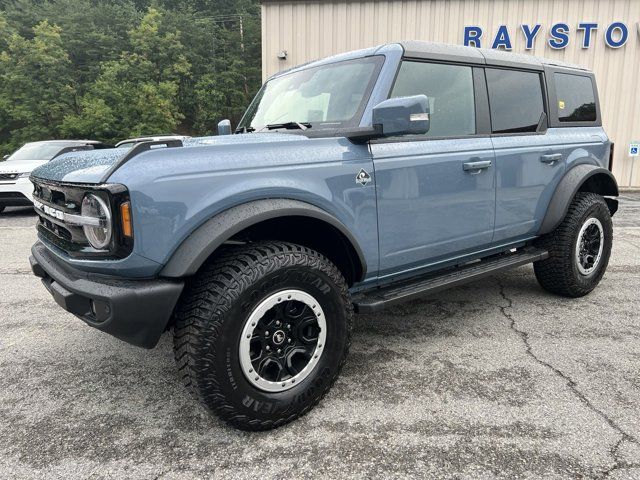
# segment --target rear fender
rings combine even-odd
[[[553,195],[539,231],[537,235],[542,235],[553,231],[562,222],[575,195],[580,191],[586,191],[596,193],[608,197],[617,197],[619,193],[617,182],[609,170],[592,165],[582,164],[576,166],[568,171],[559,183]],[[618,203],[616,199],[605,198],[612,216],[617,211]]]

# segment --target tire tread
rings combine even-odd
[[[287,242],[268,241],[243,246],[227,248],[212,261],[206,263],[187,286],[174,315],[174,354],[179,373],[186,387],[222,419],[236,428],[255,431],[275,428],[301,417],[318,404],[334,383],[346,360],[350,345],[353,319],[353,310],[346,281],[337,267],[321,254],[307,247]],[[287,266],[304,266],[320,270],[337,286],[343,299],[347,326],[346,346],[335,373],[320,393],[303,407],[282,418],[271,420],[252,419],[243,414],[226,399],[214,374],[210,371],[213,362],[202,361],[204,343],[207,347],[207,355],[215,356],[215,343],[210,340],[217,338],[223,327],[225,313],[244,291],[267,273]]]

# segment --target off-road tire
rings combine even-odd
[[[296,244],[281,242],[261,242],[243,246],[229,247],[214,260],[204,265],[185,288],[174,317],[174,352],[178,367],[185,384],[210,410],[232,426],[245,430],[266,430],[281,426],[303,415],[316,405],[332,386],[346,359],[350,343],[353,318],[353,309],[346,281],[336,266],[318,252]],[[288,288],[294,288],[307,292],[318,300],[325,314],[327,333],[323,352],[310,374],[293,387],[281,392],[262,391],[248,381],[240,365],[239,341],[250,314],[265,298]]]
[[[560,225],[552,232],[542,237],[537,245],[549,251],[549,258],[534,263],[534,271],[539,284],[546,290],[552,293],[568,297],[580,297],[589,293],[597,286],[605,272],[611,253],[613,234],[611,215],[604,198],[597,194],[589,192],[578,192],[572,201],[565,217]],[[575,253],[579,233],[583,225],[591,218],[597,219],[603,227],[604,245],[599,262],[591,273],[586,275],[580,273]]]

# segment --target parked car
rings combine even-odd
[[[185,140],[192,137],[187,136],[175,135],[161,135],[157,136],[152,136],[140,137],[128,139],[119,142],[114,146],[117,148],[129,148],[142,142],[170,140]]]
[[[33,185],[29,180],[29,176],[32,170],[58,156],[71,151],[86,150],[106,147],[99,142],[84,140],[49,140],[29,143],[25,144],[11,155],[6,156],[0,164],[0,213],[8,206],[32,206],[32,199]]]
[[[175,356],[181,376],[207,407],[238,429],[263,430],[284,424],[311,410],[334,383],[347,357],[354,313],[367,313],[531,262],[540,285],[549,292],[569,297],[585,296],[601,282],[612,248],[612,216],[617,208],[618,185],[610,170],[612,145],[603,129],[594,74],[587,70],[537,58],[489,50],[406,41],[348,53],[303,66],[270,78],[250,105],[234,135],[179,141],[146,141],[120,155],[86,152],[69,154],[33,171],[39,239],[32,249],[31,265],[58,303],[90,325],[133,344],[151,349],[166,329],[173,328]]]

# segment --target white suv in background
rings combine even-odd
[[[0,213],[8,206],[32,206],[32,198],[33,186],[29,179],[30,171],[64,153],[81,150],[88,150],[109,147],[97,141],[85,140],[50,140],[28,143],[24,145],[10,156],[6,156],[0,163]]]

